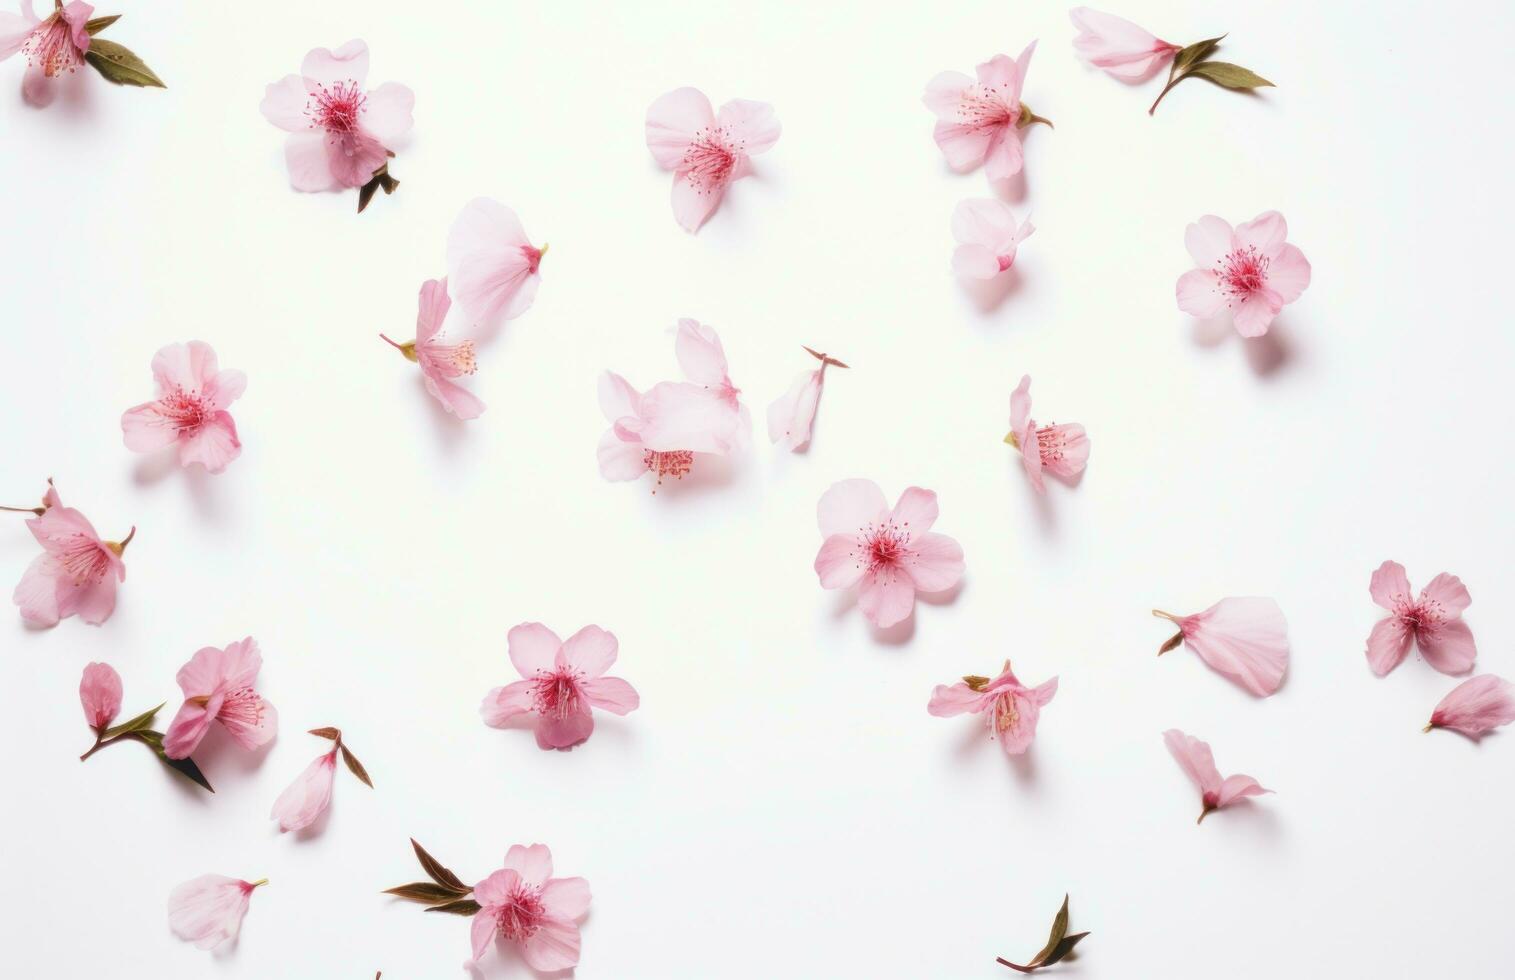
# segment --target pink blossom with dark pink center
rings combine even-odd
[[[473,374],[476,369],[475,345],[471,339],[453,343],[444,341],[444,325],[452,304],[447,292],[446,278],[439,280],[427,280],[420,289],[415,341],[399,343],[380,333],[381,338],[401,352],[407,359],[420,365],[425,389],[448,411],[462,420],[477,418],[484,410],[484,404],[472,393],[454,382],[454,378]]]
[[[1021,100],[1022,89],[1036,43],[1032,41],[1014,61],[1001,53],[976,67],[977,80],[954,70],[940,73],[928,83],[922,101],[938,118],[933,135],[950,168],[963,173],[984,164],[988,180],[997,181],[1015,176],[1024,167],[1020,128],[1047,120],[1034,114]]]
[[[181,466],[203,465],[209,473],[219,473],[240,455],[241,446],[234,419],[226,408],[246,390],[246,376],[238,370],[220,370],[214,349],[200,340],[184,344],[173,344],[160,349],[153,358],[152,367],[158,398],[127,410],[120,419],[125,447],[136,452],[150,452],[174,446]]]
[[[186,698],[165,734],[163,742],[165,753],[171,759],[185,759],[197,748],[212,722],[219,722],[240,746],[249,750],[262,746],[273,738],[277,730],[277,711],[253,688],[262,663],[256,642],[248,637],[222,649],[210,647],[201,648],[178,672],[176,680]]]
[[[644,133],[649,150],[660,167],[674,172],[672,205],[676,220],[686,231],[696,232],[719,204],[731,182],[751,173],[750,157],[767,151],[778,140],[781,129],[770,104],[740,99],[728,100],[716,114],[706,96],[695,88],[684,87],[661,96],[647,110]]]
[[[506,854],[504,867],[473,886],[473,897],[480,907],[470,923],[473,961],[481,960],[497,937],[517,946],[528,966],[537,971],[552,972],[571,969],[579,963],[581,942],[578,922],[587,912],[591,897],[587,881],[581,877],[554,878],[550,851],[545,845],[534,844],[529,847],[514,844]]]
[[[1021,451],[1023,464],[1034,488],[1040,493],[1045,493],[1043,470],[1066,480],[1077,476],[1086,466],[1090,450],[1090,445],[1083,425],[1076,423],[1038,425],[1031,417],[1030,376],[1025,375],[1010,397],[1011,430],[1003,441]]]
[[[114,610],[118,582],[125,580],[125,569],[122,554],[135,535],[135,526],[120,542],[102,540],[88,520],[78,510],[64,506],[50,483],[40,515],[25,522],[44,552],[25,571],[12,596],[26,624],[37,627],[49,627],[76,613],[85,622],[97,626],[107,620]]]
[[[614,635],[596,626],[586,626],[565,641],[541,623],[523,623],[511,629],[507,637],[509,658],[524,679],[489,691],[481,706],[481,716],[488,726],[508,729],[514,720],[523,716],[531,718],[539,747],[546,749],[569,748],[586,740],[593,731],[593,707],[623,716],[639,706],[639,697],[628,681],[604,675],[617,659],[618,644]]]
[[[1366,652],[1370,668],[1376,676],[1385,676],[1402,662],[1413,641],[1429,665],[1443,673],[1460,674],[1472,669],[1476,656],[1476,648],[1471,630],[1462,619],[1462,612],[1472,603],[1468,591],[1457,576],[1446,573],[1438,574],[1415,596],[1403,566],[1396,562],[1386,560],[1373,574],[1370,581],[1370,593],[1375,603],[1392,614],[1375,625],[1368,638]]]
[[[1311,266],[1297,247],[1286,242],[1287,226],[1282,214],[1271,210],[1233,229],[1228,222],[1214,215],[1203,216],[1186,230],[1185,245],[1198,267],[1180,276],[1176,288],[1177,305],[1184,313],[1201,318],[1213,316],[1224,308],[1232,312],[1235,328],[1243,337],[1256,337],[1267,333],[1269,326],[1284,306],[1297,300],[1310,283]]]
[[[22,0],[19,14],[0,12],[0,62],[19,52],[25,56],[28,66],[23,78],[22,91],[26,102],[38,107],[48,105],[55,95],[54,80],[63,75],[75,72],[83,63],[91,45],[91,35],[85,26],[93,15],[94,7],[79,0],[57,7],[47,18],[38,18],[32,0]]]
[[[1000,675],[993,678],[971,675],[952,685],[937,685],[928,704],[928,712],[937,717],[949,717],[964,713],[982,714],[991,738],[999,740],[1006,755],[1022,755],[1031,745],[1037,728],[1040,708],[1046,706],[1056,694],[1059,679],[1055,677],[1034,688],[1028,688],[1019,682],[1007,659]]]

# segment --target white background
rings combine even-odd
[[[549,843],[559,872],[589,879],[581,978],[1001,977],[994,956],[1031,956],[1066,890],[1085,943],[1065,977],[1503,976],[1515,947],[1508,926],[1514,735],[1477,744],[1419,728],[1453,683],[1414,657],[1383,681],[1365,667],[1369,573],[1387,557],[1404,562],[1416,587],[1444,569],[1465,579],[1481,670],[1515,675],[1510,546],[1508,183],[1508,4],[1126,3],[1118,10],[1179,44],[1230,31],[1221,54],[1278,82],[1258,98],[1186,81],[1148,118],[1161,79],[1134,90],[1077,62],[1062,4],[446,3],[133,3],[108,36],[139,51],[170,89],[115,90],[96,77],[43,113],[20,104],[20,61],[0,64],[3,203],[2,502],[30,505],[49,474],[108,538],[138,525],[116,614],[104,627],[4,628],[0,673],[7,723],[0,940],[11,976],[426,978],[460,976],[468,924],[378,894],[417,876],[411,834],[471,881],[496,868],[510,843]],[[830,350],[855,367],[829,374],[810,454],[790,457],[767,446],[661,493],[598,478],[596,374],[613,367],[642,387],[676,376],[670,328],[683,315],[716,325],[755,418],[810,363],[799,344]],[[1024,97],[1058,126],[1029,132],[1025,184],[1006,193],[1037,224],[1002,304],[985,312],[949,275],[951,208],[987,182],[946,171],[918,96],[930,76],[1018,49],[1040,37]],[[444,415],[378,332],[409,338],[420,281],[443,273],[446,228],[476,194],[511,204],[548,255],[538,303],[485,350],[473,385],[489,411],[465,426]],[[416,90],[416,126],[393,166],[404,186],[358,217],[353,195],[300,195],[287,186],[280,133],[257,112],[264,84],[296,70],[305,51],[359,36],[372,46],[372,83],[399,80]],[[815,501],[838,478],[934,488],[968,565],[961,593],[884,636],[814,579]],[[129,744],[76,763],[90,741],[74,693],[84,663],[106,659],[124,675],[128,713],[177,696],[173,673],[197,648],[252,634],[265,652],[260,686],[281,712],[280,738],[249,756],[215,732],[197,757],[219,792],[205,796]],[[644,707],[564,754],[478,721],[485,691],[513,679],[504,633],[527,620],[612,629]],[[1185,224],[1210,211],[1237,222],[1277,207],[1315,269],[1313,285],[1260,342],[1196,325],[1173,305]],[[677,85],[774,103],[784,134],[697,237],[678,229],[641,132],[647,104]],[[152,395],[149,361],[162,344],[199,338],[250,379],[236,414],[244,455],[218,478],[122,448],[119,413]],[[1194,612],[1232,593],[1276,596],[1289,618],[1294,658],[1280,694],[1256,701],[1183,652],[1153,656],[1171,628],[1148,609]],[[928,717],[930,688],[1010,656],[1024,680],[1061,679],[1029,757],[1011,765],[973,720]],[[1031,372],[1037,418],[1085,423],[1094,449],[1085,480],[1036,499],[1003,437],[1011,387]],[[171,937],[163,904],[174,884],[209,871],[272,882],[256,893],[237,948],[211,956]],[[340,725],[378,789],[340,774],[330,818],[317,835],[280,836],[266,816],[276,794],[323,748],[304,729]],[[1194,824],[1199,802],[1160,741],[1169,726],[1209,739],[1223,771],[1252,773],[1278,794]],[[17,580],[36,548],[19,519],[0,525],[0,569]],[[486,961],[489,977],[528,975],[509,952]]]

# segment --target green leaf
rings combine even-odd
[[[1273,83],[1249,70],[1233,64],[1222,62],[1203,62],[1192,67],[1188,73],[1208,80],[1229,89],[1238,90],[1249,90],[1261,87],[1273,87]]]
[[[352,773],[370,788],[374,787],[365,769],[353,754],[343,745],[339,745],[343,760]]]
[[[1174,70],[1180,72],[1189,66],[1202,61],[1214,52],[1216,48],[1226,35],[1200,41],[1183,48],[1174,56]]]
[[[441,912],[467,916],[471,916],[479,912],[481,908],[480,904],[472,899],[463,899],[428,908],[426,912]]]
[[[165,706],[166,702],[121,724],[107,729],[101,736],[101,741],[129,733],[150,729],[157,712]]]
[[[307,733],[330,740],[339,740],[341,735],[340,730],[333,727],[324,727],[311,730]]]
[[[461,896],[459,892],[446,886],[425,882],[416,882],[384,890],[384,893],[394,895],[398,897],[431,905],[453,902]],[[466,890],[461,894],[467,894]]]
[[[1063,940],[1067,931],[1069,915],[1068,910],[1069,899],[1065,893],[1065,898],[1059,911],[1055,917],[1047,942],[1043,948],[1029,961],[1029,965],[1036,966],[1042,965],[1047,958],[1052,954]]]
[[[94,39],[85,55],[87,60],[106,80],[119,85],[167,88],[164,84],[138,56],[125,46],[109,41]]]
[[[208,791],[214,793],[213,788],[196,764],[190,758],[174,759],[168,757],[163,747],[163,735],[155,730],[129,732],[129,736],[142,742],[152,749],[162,763]]]
[[[1058,962],[1068,955],[1078,943],[1090,933],[1084,932],[1063,938],[1050,954],[1038,965],[1042,967],[1050,966]]]
[[[472,890],[470,886],[465,885],[453,872],[442,865],[412,838],[411,842],[419,862],[430,878],[438,884],[451,889],[458,895],[466,895]]]
[[[104,16],[92,19],[86,22],[85,27],[88,34],[93,37],[120,19],[120,15],[114,15]]]

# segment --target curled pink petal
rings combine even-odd
[[[1191,316],[1208,317],[1225,308],[1231,312],[1236,330],[1245,338],[1263,335],[1284,306],[1297,300],[1310,281],[1310,267],[1302,252],[1285,241],[1287,226],[1281,214],[1270,210],[1232,230],[1228,223],[1215,215],[1206,215],[1186,229],[1185,244],[1198,267],[1179,277],[1175,292],[1178,308]]]
[[[102,730],[108,728],[119,712],[122,704],[123,689],[120,675],[108,664],[95,662],[89,664],[84,668],[79,687],[79,695],[87,722],[93,729]]]
[[[177,937],[202,949],[212,949],[237,936],[250,903],[250,897],[254,889],[267,881],[250,882],[219,875],[210,874],[185,882],[174,889],[168,900],[169,926]]]
[[[1210,747],[1206,742],[1175,729],[1164,732],[1165,744],[1176,762],[1201,792],[1203,808],[1199,818],[1200,822],[1212,811],[1229,805],[1245,797],[1271,793],[1250,776],[1238,775],[1222,778],[1214,762]]]
[[[767,422],[770,442],[782,444],[791,451],[799,451],[809,444],[823,382],[823,371],[815,370],[798,374],[789,389],[768,407]]]
[[[1194,650],[1209,666],[1257,696],[1266,697],[1276,692],[1282,683],[1289,657],[1287,622],[1274,599],[1259,597],[1233,597],[1224,599],[1202,612],[1181,618],[1158,612],[1179,625],[1185,645]]]
[[[1449,692],[1436,707],[1427,728],[1450,728],[1476,740],[1489,731],[1515,721],[1515,685],[1497,675],[1485,674],[1468,679]]]
[[[1161,40],[1128,20],[1086,7],[1077,7],[1069,11],[1070,19],[1079,31],[1073,42],[1076,52],[1091,64],[1124,81],[1137,82],[1149,78],[1161,67],[1173,59],[1180,46]]]
[[[275,801],[270,814],[271,819],[277,820],[281,832],[297,831],[312,825],[329,806],[332,796],[338,748],[334,747],[331,751],[316,758]]]

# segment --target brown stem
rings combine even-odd
[[[79,757],[81,762],[86,760],[101,749],[130,736],[133,733],[124,733],[108,739],[103,739],[97,735],[97,740],[92,748]]]
[[[1423,733],[1429,733],[1435,726],[1434,722],[1427,724],[1422,730]]]
[[[1153,115],[1158,105],[1166,95],[1179,81],[1183,79],[1187,75],[1179,75],[1171,78],[1161,92],[1149,109],[1149,116]]]
[[[1033,966],[1024,966],[1016,964],[1002,957],[996,957],[996,963],[1000,964],[1018,972],[1029,974],[1033,972],[1037,968]]]
[[[1218,807],[1210,806],[1205,806],[1202,811],[1196,822],[1197,825],[1201,823],[1208,814],[1214,811]]]
[[[1156,609],[1150,610],[1154,616],[1161,618],[1167,619],[1175,623],[1181,623],[1181,618],[1170,613]]]

